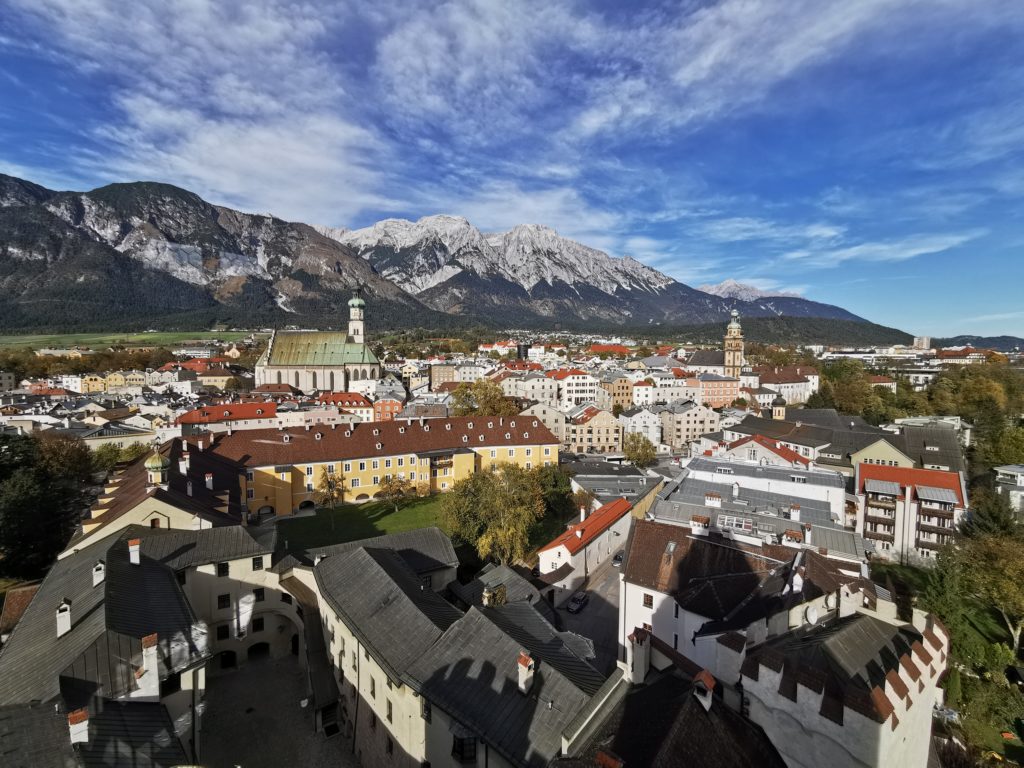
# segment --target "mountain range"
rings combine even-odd
[[[563,237],[548,227],[526,223],[503,233],[483,233],[462,217],[439,215],[412,221],[390,218],[365,229],[345,230],[290,222],[210,204],[191,192],[166,184],[147,182],[108,185],[88,192],[56,192],[24,180],[0,174],[0,287],[6,299],[0,307],[0,329],[83,329],[90,326],[203,327],[217,321],[241,326],[292,325],[338,326],[344,322],[344,303],[353,287],[360,286],[373,306],[373,323],[378,327],[449,327],[479,323],[497,327],[633,328],[690,326],[725,321],[733,307],[747,318],[814,318],[878,328],[879,341],[906,335],[876,326],[841,308],[790,295],[767,295],[732,281],[699,291],[629,257],[618,258]]]

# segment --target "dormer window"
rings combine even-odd
[[[425,432],[429,432],[430,430],[430,426],[428,425],[424,425],[424,430]]]
[[[464,442],[464,443],[468,442],[468,436],[464,435],[462,437],[462,442]]]
[[[446,431],[450,431],[451,429],[451,425],[450,423],[446,423],[445,426]]]
[[[289,434],[284,434],[283,437],[283,442],[287,444],[288,443],[289,443],[291,438]]]
[[[255,413],[259,416],[263,415],[264,412],[263,409],[257,409]]]
[[[320,432],[316,432],[314,436],[317,441],[321,440],[322,439],[322,435]]]
[[[405,427],[403,426],[404,427],[399,427],[399,432],[400,434],[404,434],[405,432]]]
[[[511,439],[511,433],[507,433],[509,432],[505,433],[505,439],[507,440]]]
[[[510,421],[510,425],[509,423],[510,428],[515,428],[515,421]]]
[[[377,436],[380,434],[380,430],[376,428],[373,431],[373,435],[376,436]]]

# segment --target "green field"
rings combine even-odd
[[[371,502],[359,505],[340,505],[335,512],[327,508],[318,509],[314,516],[278,521],[278,546],[289,551],[295,551],[368,538],[376,536],[438,525],[441,496],[432,496],[403,502],[396,513],[392,504],[381,502]]]
[[[192,332],[114,333],[46,334],[0,336],[0,347],[20,347],[27,346],[37,349],[41,348],[98,347],[107,347],[113,345],[138,346],[167,346],[189,341],[202,341],[218,339],[228,341],[237,341],[249,336],[248,332],[230,332],[190,331]]]

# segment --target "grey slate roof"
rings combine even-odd
[[[410,665],[409,674],[420,693],[516,766],[544,767],[560,752],[562,732],[590,697],[552,664],[538,659],[532,688],[527,696],[518,691],[517,659],[523,645],[513,638],[480,610],[472,608],[463,618],[451,625],[437,641]]]
[[[314,555],[320,555],[325,557],[343,554],[362,547],[395,550],[415,573],[421,574],[447,567],[456,568],[459,562],[450,538],[437,527],[430,527],[311,549],[301,556],[311,562]]]
[[[331,608],[337,612],[384,669],[396,680],[402,679],[408,669],[462,614],[430,589],[422,589],[416,574],[394,550],[360,547],[353,550],[325,558],[313,570],[321,593]]]
[[[69,739],[67,715],[50,704],[35,704],[0,708],[0,764],[6,768],[76,768],[80,765]]]
[[[127,536],[106,539],[56,562],[0,653],[0,705],[53,700],[62,695],[74,709],[85,695],[116,696],[131,690],[134,684],[133,667],[141,664],[141,638],[156,631],[162,656],[175,669],[197,661],[207,650],[192,643],[193,616],[171,569],[144,555],[138,567],[128,563]],[[71,601],[72,629],[60,638],[56,631],[56,609],[64,598]],[[105,561],[105,580],[94,588],[92,580],[92,567],[101,559]]]
[[[250,533],[250,529],[240,526],[226,526],[197,530],[153,530],[137,526],[128,526],[125,536],[142,538],[142,554],[166,565],[175,571],[207,564],[270,554],[275,550],[272,541],[259,541]]]
[[[166,709],[158,703],[106,701],[101,712],[89,716],[89,741],[79,747],[84,768],[104,768],[130,765],[134,768],[170,768],[191,763],[174,732],[172,723]]]
[[[906,424],[901,426],[900,432],[905,444],[905,452],[919,466],[930,464],[948,466],[951,471],[967,472],[966,462],[955,427],[934,425],[923,426]]]
[[[724,366],[725,362],[725,354],[723,350],[695,350],[687,360],[687,365],[692,366]]]
[[[483,590],[487,587],[493,588],[503,584],[506,591],[506,603],[522,602],[533,605],[549,621],[555,621],[554,611],[547,602],[541,599],[540,592],[526,579],[510,567],[503,565],[488,564],[466,585],[454,580],[447,586],[450,592],[468,606],[482,607]]]
[[[803,478],[803,484],[809,485],[840,488],[844,487],[845,481],[843,477],[834,471],[820,472],[809,471],[800,469],[771,466],[763,466],[740,462],[717,460],[711,458],[695,457],[688,462],[687,468],[693,471],[715,472],[719,468],[727,468],[731,470],[728,474],[740,477],[766,478],[770,480],[776,480],[792,482],[791,478],[795,476]]]

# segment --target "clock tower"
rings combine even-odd
[[[727,327],[727,331],[724,340],[724,374],[729,377],[739,379],[744,363],[744,340],[737,310],[733,309],[731,313],[731,320]]]

